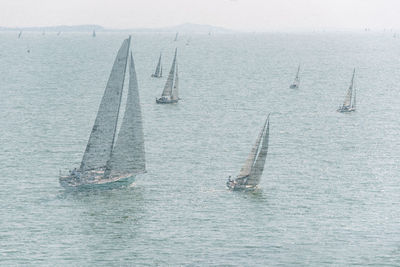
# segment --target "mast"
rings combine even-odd
[[[124,40],[119,50],[114,62],[97,114],[96,119],[91,132],[87,146],[84,153],[80,168],[81,172],[87,171],[95,169],[104,168],[110,157],[114,142],[116,129],[117,125],[121,99],[124,81],[130,43],[131,38],[129,37],[128,39]]]
[[[177,54],[177,47],[175,50],[175,53],[172,65],[163,91],[162,94],[163,97],[167,97],[172,95],[172,91],[174,82],[175,70]]]
[[[175,43],[178,39],[178,36],[179,32],[177,32],[175,36],[174,42],[175,40]]]
[[[133,57],[131,52],[130,58],[129,75],[129,87],[125,111],[123,119],[116,143],[114,147],[109,162],[108,160],[104,177],[107,178],[111,175],[111,176],[123,174],[131,174],[145,171],[145,158],[144,141],[142,121],[137,79]]]

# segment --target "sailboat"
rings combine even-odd
[[[172,65],[161,97],[156,99],[156,103],[160,104],[164,104],[177,103],[180,98],[179,97],[179,81],[178,74],[177,53],[177,49],[176,47],[174,57]]]
[[[151,77],[160,78],[162,77],[162,72],[161,57],[161,52],[160,54],[157,66],[156,67],[155,73],[151,75]]]
[[[18,40],[22,35],[22,31],[20,31],[18,35]]]
[[[260,181],[263,171],[267,155],[268,150],[269,134],[269,119],[270,115],[268,115],[263,127],[247,159],[238,176],[232,180],[230,176],[226,184],[228,188],[233,191],[252,191],[256,189]]]
[[[178,39],[178,36],[179,32],[177,32],[174,39],[175,43]]]
[[[96,37],[96,33],[95,30],[93,30],[92,35],[93,38]]]
[[[300,70],[300,66],[299,64],[296,76],[293,82],[290,86],[290,89],[298,89],[300,84],[299,72]]]
[[[115,59],[107,85],[102,98],[95,122],[90,135],[89,140],[80,165],[79,169],[75,168],[65,176],[60,176],[59,180],[61,185],[66,188],[107,187],[107,188],[130,184],[133,181],[134,175],[145,172],[145,154],[142,121],[137,80],[132,52],[130,56],[129,75],[129,83],[125,111],[118,135],[118,137],[115,141],[119,114],[126,70],[128,59],[131,36],[122,43],[122,45]]]
[[[338,108],[337,111],[342,113],[347,112],[352,112],[356,110],[356,90],[354,85],[355,69],[356,68],[354,68],[352,77],[351,82],[346,95],[343,105]]]

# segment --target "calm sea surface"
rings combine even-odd
[[[19,40],[16,32],[2,32],[0,36],[0,174],[0,265],[95,266],[182,266],[363,265],[400,266],[400,93],[400,39],[394,39],[390,33],[233,34],[229,35],[180,35],[178,42],[173,42],[174,34],[133,34],[132,44],[138,78],[144,125],[147,173],[136,177],[136,181],[131,187],[113,190],[65,192],[58,183],[58,172],[77,167],[81,160],[116,53],[127,33],[99,33],[95,39],[88,33],[46,33],[24,33]],[[272,112],[269,153],[259,191],[255,193],[238,193],[225,190],[226,178],[239,172],[269,112]],[[156,105],[155,98],[160,96],[166,78],[150,79],[162,50],[164,74],[168,73],[176,45],[178,49],[181,101],[176,105]],[[358,111],[351,114],[337,114],[336,109],[343,101],[355,66]],[[288,89],[300,62],[302,67],[300,90]]]

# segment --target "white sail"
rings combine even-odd
[[[351,81],[351,83],[348,89],[343,105],[343,107],[348,107],[350,108],[351,106],[352,96],[354,80],[355,70],[354,68],[353,75]]]
[[[266,130],[264,125],[262,132],[263,134],[262,143],[258,150],[258,153],[251,169],[251,172],[246,181],[246,185],[250,185],[255,186],[259,184],[264,168],[268,150],[269,134],[269,115],[266,122],[267,126]]]
[[[104,168],[110,157],[114,142],[122,93],[130,43],[130,36],[128,39],[124,40],[114,62],[109,79],[102,98],[94,125],[92,129],[86,149],[84,153],[80,168],[81,172],[102,168]]]
[[[176,65],[175,78],[174,84],[171,97],[172,100],[179,100],[179,86],[178,69],[178,65],[176,61]]]
[[[236,179],[237,182],[242,185],[257,186],[261,178],[265,163],[266,157],[267,157],[269,136],[269,114],[257,139],[255,144],[252,149],[249,156]]]
[[[143,172],[145,171],[145,156],[144,141],[142,121],[141,111],[139,97],[138,86],[133,57],[131,52],[131,57],[129,72],[130,75],[129,80],[129,86],[125,112],[116,143],[112,152],[111,158],[107,164],[107,168],[105,174],[105,178],[112,176],[124,174],[131,174]]]
[[[240,171],[238,178],[246,177],[246,176],[250,175],[251,171],[255,161],[259,148],[263,136],[265,125],[267,124],[264,124],[264,126],[262,130],[259,134],[257,139],[248,157]]]
[[[175,54],[171,68],[163,91],[162,94],[163,97],[171,97],[172,93],[173,86],[174,84],[176,60],[177,56],[177,48],[175,51]]]
[[[160,54],[158,64],[157,63],[156,69],[154,75],[156,77],[161,77],[162,73],[161,66],[161,52]]]

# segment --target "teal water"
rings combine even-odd
[[[0,190],[0,265],[95,266],[284,266],[297,265],[318,266],[379,265],[400,266],[400,197],[399,172],[400,148],[399,125],[400,42],[389,35],[369,33],[181,35],[179,42],[173,42],[174,34],[133,34],[132,41],[141,99],[148,173],[138,176],[131,187],[112,190],[65,192],[58,183],[58,171],[79,166],[115,55],[126,33],[100,33],[93,39],[90,34],[70,33],[57,34],[24,33],[20,40],[15,33],[0,33],[0,145],[0,172],[2,176]],[[237,193],[225,190],[226,177],[238,174],[266,117],[272,111],[269,153],[259,191],[255,193]],[[166,78],[152,79],[159,52],[163,52],[164,74],[168,73],[176,45],[178,49],[181,101],[176,105],[155,105],[155,98],[160,96]],[[358,110],[350,115],[335,112],[344,99],[355,66]],[[302,66],[300,90],[288,90],[300,62]]]

